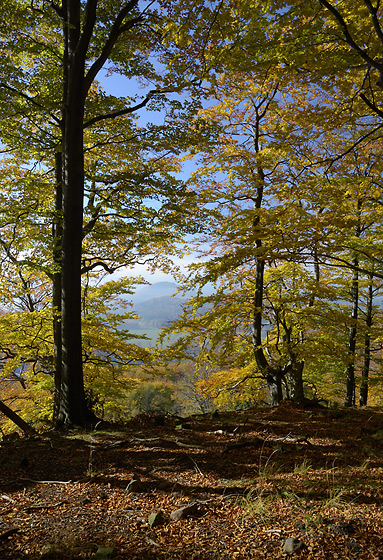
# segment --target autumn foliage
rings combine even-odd
[[[326,0],[273,2],[194,2],[192,7],[176,0],[147,5],[140,1],[76,0],[54,3],[7,0],[1,6],[0,142],[2,147],[0,201],[1,304],[0,341],[2,401],[35,427],[94,425],[99,418],[119,419],[152,402],[178,412],[244,408],[260,401],[278,405],[285,397],[301,404],[380,405],[382,333],[382,117],[382,7],[367,0],[333,3]],[[129,299],[144,279],[134,276],[135,265],[143,264],[175,275],[181,289],[192,295],[179,318],[161,334],[157,349],[146,348],[123,324],[135,318]],[[121,95],[110,92],[110,76],[121,77]],[[193,264],[186,270],[175,265],[184,256],[193,255]]]

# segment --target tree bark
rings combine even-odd
[[[282,379],[278,372],[274,371],[266,375],[266,380],[269,392],[270,400],[270,404],[273,406],[277,406],[283,399],[282,383]]]
[[[60,391],[60,400],[57,421],[58,425],[70,425],[83,426],[95,418],[88,408],[85,396],[82,357],[81,306],[81,266],[84,186],[84,153],[83,130],[85,96],[84,85],[85,62],[87,45],[81,45],[81,0],[67,0],[65,4],[64,43],[63,113],[62,118],[63,139],[62,144],[62,203],[63,219],[61,269],[62,276],[61,295],[61,329],[62,361]]]
[[[364,361],[362,371],[359,404],[361,406],[367,406],[368,396],[368,383],[371,355],[371,335],[370,331],[373,321],[373,292],[372,277],[371,275],[368,290],[366,312],[366,330],[364,342]]]
[[[8,418],[23,431],[26,435],[32,435],[36,434],[36,430],[26,422],[15,412],[7,406],[4,402],[0,401],[0,413],[4,414]]]
[[[277,405],[282,401],[283,397],[282,384],[283,374],[281,370],[276,368],[271,367],[266,358],[262,345],[262,318],[263,296],[264,274],[264,268],[265,264],[263,259],[258,258],[256,264],[256,281],[254,295],[254,309],[252,331],[252,337],[253,351],[257,365],[267,384],[270,396],[270,404]],[[261,246],[261,242],[257,241],[258,246]]]
[[[355,406],[355,356],[356,348],[357,326],[359,295],[359,284],[358,261],[356,257],[353,264],[355,266],[353,274],[351,293],[352,308],[351,313],[351,324],[349,330],[348,350],[349,356],[349,363],[346,370],[346,388],[345,407],[351,407]]]
[[[55,153],[55,173],[56,177],[55,186],[55,212],[53,224],[53,260],[54,266],[52,295],[53,303],[53,322],[54,344],[54,396],[53,419],[54,423],[57,423],[59,412],[62,375],[62,349],[61,326],[61,289],[62,285],[61,278],[61,255],[62,233],[62,153],[60,151]]]
[[[63,61],[62,146],[62,216],[61,273],[61,372],[57,374],[59,401],[57,420],[57,425],[76,425],[83,426],[96,418],[88,407],[85,396],[82,357],[81,310],[81,272],[83,228],[84,183],[85,179],[84,164],[84,146],[83,129],[97,122],[130,113],[146,105],[151,97],[149,96],[135,106],[102,115],[95,116],[84,123],[85,103],[89,89],[98,73],[104,66],[118,38],[142,21],[142,14],[127,21],[127,16],[133,13],[139,0],[129,0],[121,6],[110,26],[108,34],[103,44],[99,45],[98,57],[88,55],[88,50],[97,22],[97,0],[63,0],[62,6],[64,47]]]
[[[298,362],[294,359],[292,363],[288,369],[286,376],[289,382],[290,393],[290,397],[294,402],[302,404],[305,401],[303,379],[304,361],[300,361]]]

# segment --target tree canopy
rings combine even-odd
[[[59,2],[8,0],[1,5],[0,44],[0,93],[1,189],[0,238],[2,303],[0,342],[4,380],[12,379],[25,390],[41,374],[54,394],[53,414],[56,425],[84,425],[97,419],[89,394],[103,391],[114,374],[125,383],[132,364],[159,372],[176,358],[194,364],[195,393],[201,401],[228,393],[243,401],[265,397],[264,386],[275,404],[285,396],[301,402],[308,398],[342,399],[352,407],[360,389],[360,404],[367,404],[368,387],[380,378],[382,250],[381,107],[383,65],[380,55],[383,40],[382,7],[367,0],[331,3],[326,0],[273,2],[193,2],[190,6],[174,0],[153,3],[137,0],[67,0]],[[135,279],[107,280],[108,274],[127,272],[140,262],[171,271],[172,257],[185,251],[199,252],[202,256],[179,282],[198,293],[172,328],[181,334],[174,345],[149,356],[122,327],[131,312],[113,313],[108,305],[134,291]],[[108,93],[104,74],[123,76],[126,89],[119,96]],[[193,171],[187,176],[185,162],[192,162]],[[210,296],[202,291],[205,285],[213,286]]]

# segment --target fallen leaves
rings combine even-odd
[[[359,435],[366,424],[372,431],[383,422],[383,414],[378,411],[351,411],[346,418],[311,417],[305,410],[282,407],[278,409],[261,408],[247,411],[245,425],[240,413],[226,413],[214,418],[203,416],[187,419],[188,429],[180,434],[170,420],[163,426],[136,427],[127,425],[116,432],[92,432],[92,465],[89,469],[89,434],[69,438],[59,434],[36,440],[23,439],[0,446],[0,487],[8,492],[1,495],[5,506],[0,512],[3,534],[1,559],[44,559],[94,558],[100,546],[116,550],[116,559],[211,560],[284,558],[283,547],[287,539],[297,539],[305,545],[303,553],[306,559],[345,558],[378,559],[383,549],[383,519],[381,505],[383,498],[383,446],[374,439],[374,454],[366,455],[363,449],[369,449],[371,434],[363,434],[363,447]],[[28,473],[15,467],[18,456],[29,457]],[[161,511],[162,523],[149,523],[150,515]],[[242,427],[242,433],[235,435],[235,422]],[[180,510],[187,513],[178,517],[173,513]],[[135,488],[128,485],[134,480],[139,481]]]

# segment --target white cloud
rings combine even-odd
[[[109,279],[114,278],[119,278],[123,276],[141,276],[151,284],[159,282],[176,282],[176,278],[170,273],[166,273],[158,269],[159,270],[152,271],[148,265],[138,265],[138,264],[131,268],[123,268],[114,273]],[[187,266],[194,263],[198,262],[198,260],[195,256],[191,255],[184,258],[172,258],[172,260],[181,273],[187,273]]]

